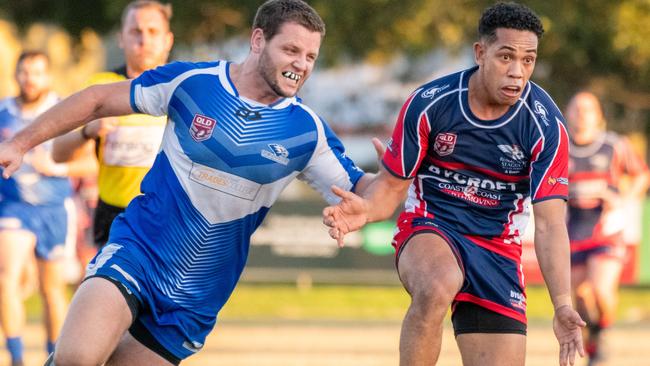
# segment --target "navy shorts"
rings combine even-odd
[[[396,233],[392,243],[396,250],[397,259],[412,237],[418,234],[428,232],[436,234],[445,240],[452,250],[464,275],[464,284],[456,296],[452,305],[452,311],[459,302],[469,302],[522,323],[526,325],[526,297],[520,255],[521,247],[516,244],[505,244],[479,237],[464,235],[435,223],[430,219],[411,214],[404,213],[398,218]]]

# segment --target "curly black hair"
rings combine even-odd
[[[485,39],[489,42],[496,40],[496,28],[506,28],[519,30],[530,31],[536,34],[538,39],[542,37],[544,30],[540,19],[531,9],[524,5],[511,2],[506,3],[500,2],[486,9],[483,13],[479,21],[478,32],[480,39]]]

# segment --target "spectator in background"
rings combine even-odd
[[[107,243],[109,230],[114,218],[122,212],[131,200],[140,193],[140,183],[152,165],[159,149],[166,122],[166,116],[155,117],[143,114],[132,114],[124,116],[99,119],[54,140],[54,161],[67,161],[81,152],[96,157],[99,163],[98,190],[99,198],[94,212],[93,227],[93,240],[95,245],[100,248]],[[102,84],[136,78],[143,72],[166,63],[173,44],[173,37],[169,24],[172,13],[171,5],[151,0],[139,0],[126,5],[122,15],[122,21],[119,37],[119,44],[124,53],[125,65],[110,72],[99,73],[91,79],[90,84]]]
[[[26,163],[11,179],[0,181],[0,321],[10,354],[12,365],[21,365],[23,349],[21,336],[25,320],[22,291],[22,278],[34,252],[36,257],[40,289],[43,299],[47,337],[47,351],[52,352],[64,319],[67,299],[65,291],[64,270],[65,245],[74,224],[70,199],[71,189],[68,176],[88,174],[93,171],[94,163],[86,159],[76,159],[66,163],[55,163],[50,156],[51,143],[45,143],[34,148],[27,154]],[[35,51],[21,53],[16,66],[16,78],[21,94],[0,101],[0,142],[9,139],[19,130],[30,124],[38,115],[58,102],[59,98],[50,89],[49,59],[45,53]]]
[[[571,243],[572,285],[576,298],[576,307],[587,324],[586,350],[589,357],[589,365],[597,365],[606,358],[603,349],[603,333],[614,321],[617,306],[619,283],[626,251],[623,239],[623,229],[630,221],[639,219],[626,216],[625,204],[641,197],[647,189],[650,179],[647,167],[639,156],[633,152],[628,141],[614,132],[607,131],[601,106],[596,96],[588,92],[579,92],[571,99],[566,112],[570,135],[570,152],[569,175],[570,185],[568,210],[569,214],[568,228]],[[626,175],[629,181],[622,184]]]

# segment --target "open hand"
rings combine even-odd
[[[357,230],[367,223],[367,205],[364,199],[353,193],[342,189],[333,185],[332,192],[342,199],[337,205],[326,207],[323,211],[323,223],[330,228],[329,235],[336,240],[339,247],[344,247],[343,237],[348,233]]]
[[[582,328],[587,325],[573,308],[567,304],[556,309],[553,321],[553,329],[560,346],[559,359],[560,366],[575,365],[576,352],[583,358],[585,354],[582,337]]]

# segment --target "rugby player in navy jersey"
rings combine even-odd
[[[626,253],[622,230],[629,224],[629,212],[625,212],[627,203],[637,200],[646,192],[650,179],[648,168],[640,156],[633,151],[627,138],[606,130],[606,123],[600,102],[594,94],[583,91],[574,95],[568,105],[566,112],[571,140],[569,175],[571,183],[568,206],[568,228],[571,248],[572,285],[576,298],[576,308],[587,323],[586,349],[590,366],[607,364],[606,330],[614,323],[618,299],[618,288]]]
[[[535,220],[535,244],[537,255],[554,307],[553,329],[560,345],[559,365],[574,364],[576,353],[583,355],[581,329],[585,324],[572,306],[570,282],[569,244],[565,219],[568,184],[567,176],[568,136],[562,115],[548,94],[530,80],[537,56],[538,42],[543,33],[541,21],[528,7],[513,3],[499,3],[485,10],[479,22],[479,40],[473,45],[477,66],[426,83],[410,95],[400,113],[393,135],[383,159],[383,168],[362,197],[336,187],[332,190],[344,200],[324,210],[324,223],[330,227],[330,235],[342,245],[345,234],[371,222],[388,218],[407,194],[405,207],[398,219],[393,245],[396,249],[396,264],[399,276],[412,301],[403,322],[400,343],[400,365],[435,365],[440,351],[443,319],[451,305],[454,330],[464,365],[483,366],[524,365],[526,342],[526,297],[521,265],[521,236],[526,226],[531,204]]]
[[[250,53],[240,65],[225,61],[198,63],[175,62],[143,73],[132,81],[92,86],[70,97],[45,113],[31,126],[0,146],[0,164],[5,167],[3,174],[7,178],[19,167],[23,153],[39,143],[101,117],[137,113],[169,116],[160,151],[141,186],[142,192],[113,223],[108,242],[88,266],[85,280],[75,294],[53,357],[47,364],[70,365],[113,364],[158,365],[178,364],[181,360],[199,351],[216,322],[217,314],[232,292],[245,264],[251,235],[282,191],[295,178],[305,180],[331,203],[339,201],[329,188],[334,184],[362,193],[370,179],[346,157],[341,143],[319,116],[301,102],[296,94],[309,76],[317,59],[325,27],[319,15],[302,0],[269,0],[257,10],[250,41]]]

